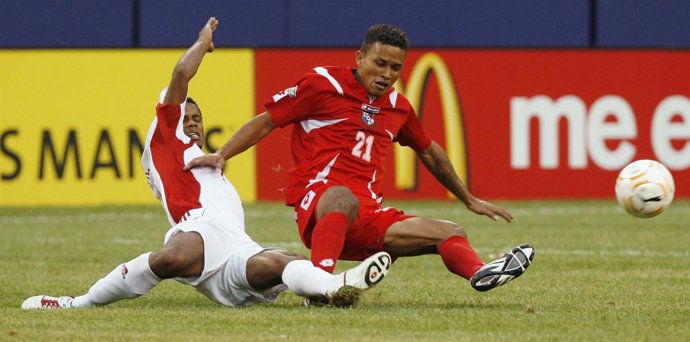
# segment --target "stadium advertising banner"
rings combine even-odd
[[[476,195],[487,199],[612,198],[616,175],[623,166],[636,159],[657,159],[669,167],[676,181],[676,197],[690,197],[690,81],[690,53],[685,51],[489,50],[440,50],[410,50],[402,77],[395,87],[415,105],[427,132],[447,150],[454,166]],[[42,205],[131,204],[156,203],[147,186],[139,160],[147,129],[153,115],[160,90],[167,85],[174,65],[183,50],[0,50],[0,99],[3,105],[0,115],[0,206]],[[323,65],[354,65],[354,49],[303,50],[290,49],[218,50],[207,57],[189,89],[204,113],[208,152],[219,148],[238,127],[263,109],[263,102],[294,83],[306,70]],[[291,127],[273,133],[257,147],[231,160],[225,172],[245,201],[280,200],[292,162],[289,149]],[[406,148],[397,148],[389,155],[384,189],[387,199],[446,199],[450,197]]]
[[[690,51],[496,50],[410,50],[402,77],[396,88],[411,100],[421,118],[423,126],[433,139],[446,148],[454,165],[475,195],[489,199],[589,198],[613,198],[615,181],[619,170],[636,159],[656,159],[667,166],[675,177],[677,197],[690,197],[690,81]],[[257,112],[263,112],[263,102],[279,91],[293,85],[302,74],[315,66],[336,65],[354,65],[355,51],[349,50],[259,50],[256,54]],[[387,161],[388,177],[384,185],[386,199],[450,198],[444,190],[405,147],[391,153]],[[291,127],[270,136],[258,146],[258,199],[281,200],[291,162],[289,143]]]
[[[184,50],[0,50],[0,100],[2,104],[0,126],[0,206],[44,205],[125,204],[157,203],[146,182],[140,159],[148,128],[153,118],[160,91],[167,86],[174,66]],[[251,118],[253,113],[254,83],[253,50],[217,50],[206,58],[190,87],[190,95],[198,102],[203,114],[207,135],[206,148],[211,151],[219,148],[240,125]],[[253,150],[231,161],[226,173],[245,201],[255,201],[255,163]]]

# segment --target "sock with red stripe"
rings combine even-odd
[[[469,244],[469,241],[464,237],[456,235],[444,241],[436,247],[445,265],[451,272],[460,276],[466,279],[470,279],[483,265],[482,260]]]
[[[351,224],[349,219],[344,213],[333,211],[322,217],[317,223],[312,233],[311,242],[311,260],[315,266],[324,270],[330,273],[334,272],[336,262],[340,256],[344,246],[347,234]]]
[[[138,297],[148,292],[163,280],[156,276],[150,268],[148,259],[149,259],[150,252],[141,255],[126,263],[120,265],[103,278],[99,280],[89,289],[88,293],[82,296],[75,297],[72,304],[73,307],[88,307],[96,305],[104,305],[124,299],[129,299]]]

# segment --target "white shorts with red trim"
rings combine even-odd
[[[177,233],[184,232],[196,232],[201,235],[204,243],[204,268],[200,277],[196,278],[174,278],[179,282],[193,286],[198,291],[210,299],[221,304],[231,306],[244,306],[262,302],[274,302],[278,295],[287,289],[283,284],[262,292],[256,291],[249,285],[246,275],[246,267],[248,259],[265,249],[250,238],[244,230],[244,222],[238,222],[243,215],[238,216],[227,212],[218,212],[207,209],[201,208],[192,210],[185,214],[184,221],[171,228],[166,234],[165,244]]]

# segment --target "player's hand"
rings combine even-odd
[[[512,221],[513,217],[509,212],[502,208],[480,199],[474,198],[467,205],[468,209],[477,214],[487,216],[495,221],[500,217],[510,223]]]
[[[194,168],[203,167],[210,167],[219,169],[223,170],[225,166],[226,161],[223,157],[217,154],[211,154],[199,157],[193,159],[188,163],[184,166],[184,170],[188,171]]]
[[[212,52],[214,49],[214,45],[212,40],[212,36],[218,25],[219,21],[215,17],[211,17],[206,24],[199,33],[199,40],[207,44],[208,44],[207,52]]]

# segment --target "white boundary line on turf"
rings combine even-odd
[[[164,218],[163,214],[153,213],[132,213],[117,211],[119,212],[85,213],[76,213],[66,214],[62,213],[31,215],[22,215],[0,216],[0,224],[50,223],[61,222],[82,222],[128,220],[151,220]],[[551,207],[515,208],[505,207],[516,216],[527,216],[531,215],[546,216],[593,215],[625,214],[624,210],[613,203],[598,207],[586,206],[575,206],[571,205]],[[403,210],[412,215],[429,217],[446,216],[462,216],[472,213],[459,203],[457,207],[445,209],[426,208],[418,209],[410,208],[403,202],[397,204],[396,208]],[[294,220],[294,212],[288,207],[277,210],[271,209],[250,209],[245,211],[245,218],[270,218],[283,217]],[[667,211],[671,213],[690,214],[690,206],[672,206]]]
[[[630,249],[620,250],[595,250],[575,249],[569,250],[546,248],[537,248],[536,253],[540,255],[571,256],[595,257],[602,256],[614,256],[627,257],[631,256],[654,257],[685,258],[690,257],[690,251],[665,251],[643,250],[634,250]],[[275,241],[267,242],[261,241],[260,244],[265,247],[279,247],[292,249],[305,248],[300,242]],[[483,254],[488,253],[496,253],[496,249],[480,248],[475,249]],[[501,254],[488,254],[489,256],[497,257]]]
[[[46,214],[26,216],[21,215],[17,215],[0,217],[0,225],[11,224],[17,225],[22,224],[52,224],[59,223],[82,222],[111,221],[144,221],[159,220],[166,221],[163,215],[148,213],[99,213],[77,214]]]
[[[690,251],[664,251],[642,250],[634,250],[630,249],[620,250],[589,250],[579,249],[569,250],[551,249],[547,248],[545,249],[538,249],[536,253],[549,255],[568,256],[614,256],[627,257],[631,256],[638,257],[638,256],[645,257],[657,257],[680,258],[685,258],[690,257]]]
[[[117,221],[150,221],[159,220],[163,223],[168,222],[162,214],[154,213],[105,212],[103,213],[86,213],[82,214],[76,213],[65,214],[61,213],[51,214],[27,215],[22,215],[0,216],[0,225],[42,224],[68,223],[75,222]],[[294,215],[291,211],[259,210],[251,210],[245,213],[245,218],[272,218],[283,217],[289,219],[290,221],[294,220]]]
[[[627,216],[624,210],[616,206],[594,207],[576,207],[569,206],[565,207],[524,208],[517,208],[513,209],[506,207],[507,210],[516,217],[525,216],[568,216],[591,215],[603,215],[620,214],[623,216]],[[470,211],[462,207],[451,209],[435,209],[431,208],[421,209],[414,209],[406,210],[402,206],[396,208],[404,210],[409,215],[432,217],[437,216],[446,216],[450,215],[457,216],[472,214]],[[675,207],[671,206],[668,210],[670,212],[686,214],[690,213],[690,207]]]

